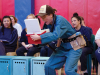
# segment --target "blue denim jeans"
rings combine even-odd
[[[45,75],[56,75],[55,69],[60,69],[65,63],[65,71],[66,75],[78,75],[77,72],[77,64],[82,52],[82,50],[80,49],[76,50],[76,51],[72,49],[68,51],[63,51],[63,52],[60,50],[56,52],[58,53],[53,53],[49,59],[46,63],[45,66]],[[60,52],[61,55],[59,55]]]

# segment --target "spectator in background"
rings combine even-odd
[[[95,43],[97,44],[98,48],[95,52],[96,57],[100,65],[100,28],[99,28],[95,36]]]
[[[17,46],[17,42],[18,38],[17,31],[14,27],[13,29],[11,18],[8,16],[4,16],[3,19],[3,25],[0,29],[0,55],[6,55],[7,52],[14,52]]]
[[[47,46],[49,45],[46,45],[42,47],[40,51],[40,56],[45,56],[50,57],[53,52],[53,50],[49,47]],[[49,44],[55,51],[56,47],[57,41],[53,41],[50,43]],[[51,32],[51,27],[53,26],[44,24],[43,29],[49,29]]]
[[[28,42],[27,35],[26,37],[27,31],[26,27],[22,32],[21,35],[20,41],[22,45],[22,46],[17,49],[16,52],[17,56],[24,56],[24,53],[27,52],[27,56],[33,56],[35,53],[40,52],[40,48],[39,50],[38,45],[30,44]],[[27,16],[27,19],[35,19],[36,18],[34,14],[31,14]]]
[[[0,29],[2,27],[2,23],[0,18]]]
[[[48,46],[48,45],[43,46],[40,51],[40,56],[50,57],[53,52],[53,50],[49,47],[50,46],[55,50],[57,48],[56,45],[56,43],[58,42],[54,41],[48,44],[50,45]]]
[[[81,19],[81,25],[86,27],[84,20],[84,18],[80,16],[79,16]],[[77,14],[77,15],[79,14],[75,13],[73,14]]]
[[[92,28],[89,27],[85,25],[84,18],[80,16],[81,20],[81,25],[87,27],[87,28],[90,32],[90,34],[93,34]],[[77,13],[76,12],[76,14],[77,14]]]
[[[21,35],[22,29],[21,25],[17,23],[17,18],[15,16],[11,15],[10,14],[10,19],[11,17],[13,27],[17,29],[18,35],[18,39],[20,39]]]
[[[81,32],[81,33],[84,37],[84,38],[86,41],[87,47],[86,45],[83,49],[82,47],[82,54],[80,58],[81,66],[81,71],[85,74],[83,75],[88,75],[87,68],[87,55],[92,53],[93,49],[93,47],[91,43],[91,37],[92,33],[90,33],[88,28],[84,26],[81,25],[81,20],[80,16],[77,15],[79,14],[74,13],[72,19],[71,17],[72,23],[72,24],[74,27],[76,31],[77,32]],[[86,40],[86,38],[87,38],[87,39]]]

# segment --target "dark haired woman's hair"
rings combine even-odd
[[[74,13],[73,16],[78,16],[78,13]]]
[[[0,18],[0,22],[2,26],[1,20]]]
[[[2,20],[0,19],[1,27],[2,25]]]
[[[84,20],[84,18],[80,16],[81,20]]]
[[[11,22],[10,26],[11,28],[11,35],[13,30],[14,30],[12,23],[10,16],[5,16],[4,15],[3,20],[6,18],[9,18]],[[1,29],[3,33],[4,36],[4,25],[3,23],[2,29]]]
[[[48,14],[47,12],[47,15],[54,14],[56,13],[54,12],[58,12],[57,11],[56,9],[52,9]]]
[[[81,19],[79,15],[78,17],[78,13],[74,13],[71,19],[74,17],[77,18],[78,22],[79,20],[81,25]]]
[[[46,11],[47,15],[54,14],[55,14],[55,10],[57,13],[57,10],[48,5],[47,6]]]
[[[1,23],[1,18],[0,21]]]

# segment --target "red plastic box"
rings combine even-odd
[[[26,35],[28,39],[28,43],[31,44],[41,44],[41,40],[37,40],[35,41],[31,39],[30,35],[35,35],[33,34],[26,34]],[[46,31],[42,32],[41,34],[37,34],[40,35],[46,33]]]

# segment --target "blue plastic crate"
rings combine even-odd
[[[30,69],[30,64],[31,58],[34,58],[32,57],[18,56],[20,57],[13,58],[13,75],[31,75],[31,71],[30,73],[31,70]]]
[[[17,56],[0,56],[0,75],[13,75],[12,72],[12,58],[15,58]]]
[[[44,66],[46,62],[49,58],[50,57],[34,57],[36,58],[32,58],[31,61],[31,75],[45,75]]]

